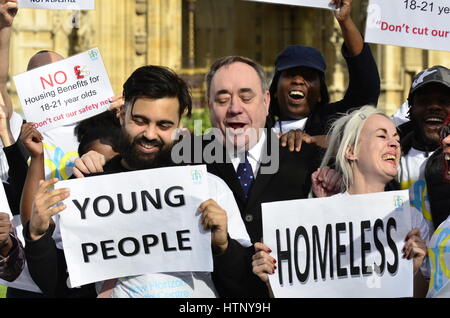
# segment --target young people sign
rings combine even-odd
[[[65,181],[55,184],[59,188],[70,188],[70,197],[64,201],[68,208],[60,214],[60,222],[62,238],[71,284],[74,287],[97,281],[120,277],[162,272],[213,272],[210,232],[204,231],[200,221],[201,214],[197,211],[201,203],[209,199],[206,166],[186,166],[144,170]]]

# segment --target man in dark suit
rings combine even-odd
[[[270,129],[265,129],[270,97],[263,70],[260,65],[247,58],[235,56],[218,59],[212,66],[207,76],[207,95],[211,121],[216,130],[212,139],[222,144],[223,160],[208,160],[203,152],[204,162],[208,163],[208,171],[222,178],[233,192],[249,235],[253,243],[262,241],[262,222],[261,203],[306,198],[310,189],[311,175],[320,164],[320,148],[310,144],[304,144],[300,152],[291,152],[286,148],[279,147],[278,138]],[[251,258],[256,251],[252,247],[243,252],[242,247],[234,245],[226,253],[235,253],[236,257],[227,257],[223,260],[234,260],[233,264],[220,260],[220,255],[216,256],[214,277],[216,285],[221,296],[231,296],[268,297],[268,291],[265,285],[258,282],[251,269]],[[211,143],[203,136],[203,151]]]

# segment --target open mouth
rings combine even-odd
[[[233,129],[241,129],[245,127],[247,125],[244,123],[227,123],[228,127],[232,128]]]
[[[147,142],[142,140],[137,143],[137,144],[142,151],[148,153],[152,152],[159,151],[160,147],[161,146],[157,143],[153,142]]]
[[[304,99],[305,97],[305,96],[304,92],[297,90],[290,90],[288,96],[292,99],[298,101]]]
[[[439,126],[443,125],[444,121],[444,119],[439,117],[433,116],[435,117],[430,117],[426,118],[424,122],[428,125],[431,126]]]
[[[392,154],[386,154],[382,156],[382,160],[386,161],[393,165],[397,165],[396,160],[396,156]]]

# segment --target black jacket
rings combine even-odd
[[[425,171],[425,178],[427,186],[433,224],[435,228],[438,228],[441,223],[447,219],[450,214],[450,183],[444,179],[444,174],[449,172],[445,171],[444,158],[442,148],[438,148],[427,160]]]
[[[224,180],[228,186],[233,192],[252,243],[260,242],[262,238],[262,222],[261,203],[307,198],[311,184],[311,174],[319,167],[322,152],[319,147],[303,143],[301,152],[291,152],[286,148],[278,147],[279,157],[274,154],[275,160],[279,160],[279,168],[277,172],[272,174],[261,174],[261,166],[258,172],[248,199],[246,199],[232,163],[211,163],[207,164],[208,171]],[[252,257],[255,252],[254,247],[245,248],[233,242],[226,253],[221,256],[215,256],[213,277],[215,285],[221,297],[269,297],[266,285],[252,272]],[[267,136],[265,148],[271,149],[271,140],[277,140],[276,136],[271,132],[271,136]],[[271,155],[269,149],[267,155]]]
[[[9,165],[8,178],[7,183],[3,183],[5,191],[11,211],[13,215],[20,215],[20,203],[22,191],[25,181],[28,169],[27,163],[20,149],[18,142],[17,142],[12,145],[8,147],[3,148]]]

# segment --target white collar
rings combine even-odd
[[[279,121],[278,120],[273,128],[275,133],[279,134],[282,133],[287,133],[288,131],[297,129],[304,130],[306,122],[308,118],[307,117],[297,120]]]
[[[256,161],[259,162],[261,161],[261,155],[263,146],[265,142],[266,138],[265,130],[262,130],[262,133],[258,141],[252,148],[248,150],[248,156],[249,156]]]

